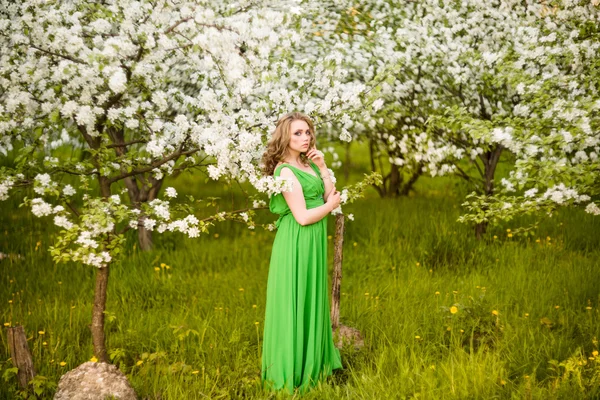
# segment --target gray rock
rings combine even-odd
[[[53,400],[104,400],[107,398],[113,398],[123,400],[136,400],[137,398],[135,393],[124,374],[114,365],[106,363],[96,362],[85,362],[76,368],[68,372],[62,376],[58,384],[58,388]]]

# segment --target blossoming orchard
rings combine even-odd
[[[94,267],[91,337],[96,361],[122,363],[107,343],[106,315],[110,316],[109,271],[132,263],[132,245],[148,254],[162,254],[164,247],[158,235],[172,236],[211,255],[205,241],[223,236],[234,222],[252,232],[248,246],[259,247],[259,235],[275,235],[275,223],[268,213],[270,198],[295,189],[291,180],[264,174],[261,160],[279,118],[290,111],[304,112],[315,122],[317,146],[325,153],[328,171],[341,196],[341,206],[332,212],[352,221],[345,229],[355,246],[383,246],[380,241],[402,231],[403,220],[375,216],[392,206],[389,216],[410,208],[426,193],[441,193],[444,204],[458,199],[446,232],[461,230],[454,253],[435,240],[437,248],[424,250],[423,257],[460,263],[473,258],[452,255],[496,241],[499,228],[535,241],[544,222],[564,213],[574,213],[597,227],[600,205],[600,0],[457,1],[268,1],[68,0],[0,0],[0,201],[7,237],[9,216],[30,213],[45,224],[41,242],[54,263],[76,270],[78,265]],[[480,319],[488,328],[470,325],[483,303],[468,305],[460,290],[442,299],[435,289],[435,306],[446,313],[443,334],[499,335],[504,315],[500,311]],[[426,244],[407,248],[399,238],[388,257],[354,258],[346,240],[345,265],[367,271],[399,271],[384,264],[395,257],[430,272],[417,279],[429,279],[441,272],[416,255]],[[238,205],[211,192],[218,186],[243,188]],[[383,298],[371,302],[362,316],[389,306],[389,313],[399,300],[387,302]],[[349,378],[356,396],[377,398],[385,393],[367,390]],[[410,343],[428,338],[427,329],[416,329]],[[254,324],[244,340],[262,343]],[[239,331],[226,333],[233,347],[242,342]],[[145,366],[130,362],[129,379]],[[358,314],[348,318],[367,330],[365,321]],[[359,308],[373,297],[364,289]],[[597,352],[597,341],[578,348]],[[463,397],[480,396],[466,387]],[[12,230],[21,224],[20,219],[9,222]],[[549,245],[555,241],[542,238],[536,243]],[[3,275],[10,274],[0,256]],[[443,346],[460,341],[452,336]],[[522,390],[517,382],[510,390]]]

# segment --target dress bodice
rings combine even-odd
[[[292,171],[300,183],[302,187],[304,198],[306,202],[306,208],[309,209],[317,207],[324,204],[324,183],[321,177],[319,168],[310,160],[310,166],[315,172],[316,176],[291,165],[286,163],[279,165],[274,172],[274,177],[279,177],[282,167],[289,167]],[[283,217],[292,213],[282,193],[274,194],[270,199],[270,211],[281,216],[276,223],[277,228]]]

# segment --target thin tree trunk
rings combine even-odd
[[[105,343],[104,320],[104,314],[106,305],[108,280],[109,274],[109,264],[106,267],[98,268],[96,275],[92,322],[91,329],[94,353],[100,362],[109,362]]]
[[[391,164],[391,169],[389,177],[390,178],[387,193],[390,197],[394,197],[398,196],[400,192],[400,188],[402,184],[403,178],[400,172],[398,165],[394,164]]]
[[[7,330],[8,345],[12,361],[15,367],[18,368],[17,376],[20,387],[26,390],[29,382],[33,379],[36,374],[33,363],[31,354],[27,342],[27,340],[23,326],[18,325],[14,327],[8,327]]]
[[[488,196],[492,195],[494,191],[494,179],[495,171],[504,147],[503,145],[498,145],[494,150],[487,152],[480,156],[480,158],[483,162],[484,168],[484,194]],[[484,221],[475,225],[475,235],[478,240],[482,239],[487,230],[488,222]]]
[[[375,162],[375,157],[374,140],[370,138],[369,143],[369,150],[371,167],[371,171],[376,172],[377,170]],[[385,196],[385,183],[381,186],[379,186],[375,184],[371,185],[377,190],[381,198]]]
[[[95,356],[97,357],[100,362],[109,362],[105,343],[104,320],[104,313],[106,305],[109,271],[110,263],[104,267],[97,269],[96,276],[94,294],[94,301],[92,313],[92,317],[91,332]],[[111,194],[110,188],[110,184],[105,177],[100,176],[99,181],[101,194],[104,198],[108,198]]]
[[[334,267],[332,285],[332,294],[331,317],[332,329],[335,333],[339,326],[340,293],[341,287],[342,270],[343,248],[344,224],[344,214],[338,214],[335,219],[336,223],[334,243]]]
[[[419,164],[416,171],[414,172],[410,178],[402,188],[399,193],[400,196],[407,196],[412,189],[414,185],[418,179],[422,174],[422,166],[423,165]]]
[[[152,249],[153,245],[152,236],[152,232],[146,229],[143,224],[144,216],[141,216],[138,222],[138,241],[140,250],[144,251],[148,251]]]

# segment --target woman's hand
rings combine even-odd
[[[341,193],[334,188],[331,192],[327,198],[326,204],[330,205],[331,209],[332,210],[336,209],[340,204],[341,198]]]
[[[320,169],[325,168],[325,165],[324,156],[322,152],[318,150],[314,147],[307,151],[306,156],[317,165]]]

